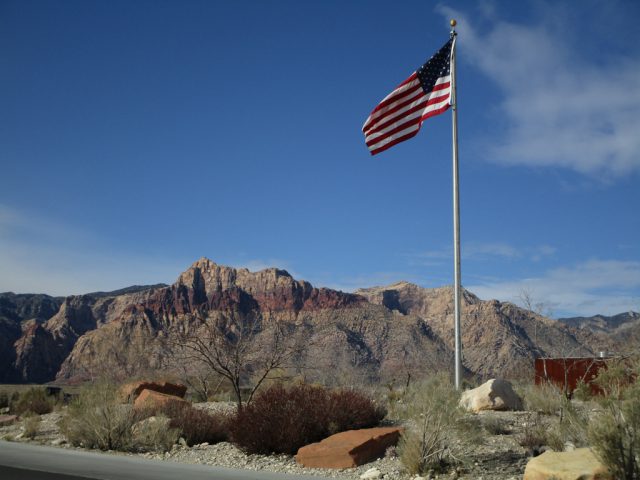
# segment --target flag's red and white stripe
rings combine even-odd
[[[450,75],[438,78],[433,89],[429,92],[424,91],[415,71],[408,79],[403,82],[377,105],[367,119],[363,127],[366,143],[372,156],[416,135],[425,119],[446,111],[450,105],[451,90]]]

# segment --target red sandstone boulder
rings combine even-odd
[[[310,444],[299,449],[295,461],[305,467],[320,468],[349,468],[361,465],[383,456],[387,448],[396,444],[399,439],[402,429],[395,427],[383,427],[348,431],[339,433],[331,436],[318,443]]]
[[[0,415],[0,427],[8,426],[14,424],[17,420],[17,416],[15,415]]]
[[[121,386],[119,391],[120,397],[123,402],[134,401],[140,394],[144,390],[150,390],[165,394],[183,398],[187,392],[187,387],[183,385],[166,382],[154,382],[138,381],[125,384]]]
[[[182,404],[186,405],[190,403],[177,396],[157,392],[153,390],[145,389],[139,394],[134,403],[134,408],[139,409],[164,407],[173,404]]]

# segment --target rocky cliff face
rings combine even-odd
[[[590,335],[595,339],[594,343],[596,351],[610,351],[622,353],[631,353],[637,350],[640,346],[640,313],[631,311],[612,316],[597,315],[589,317],[583,317],[561,318],[559,321],[578,330],[582,335]]]
[[[63,299],[40,294],[16,294],[9,292],[0,294],[0,383],[11,383],[23,380],[13,366],[16,360],[16,351],[14,345],[23,334],[35,330],[39,324],[44,322],[58,311]]]
[[[560,318],[559,321],[570,326],[595,332],[610,334],[633,327],[640,322],[640,313],[631,311],[612,316],[598,315],[587,317],[580,317]]]
[[[461,304],[461,321],[463,365],[471,371],[483,377],[490,377],[498,375],[519,375],[531,370],[534,358],[542,356],[587,356],[593,354],[593,345],[603,341],[568,327],[558,322],[527,311],[512,304],[494,300],[483,301],[464,289]],[[362,289],[356,292],[374,303],[378,303],[405,314],[412,314],[422,319],[450,349],[454,349],[454,316],[452,287],[427,289],[405,282],[401,282],[384,287]]]
[[[370,380],[382,377],[390,378],[419,364],[422,370],[434,371],[441,368],[450,361],[451,354],[437,336],[415,316],[398,314],[381,305],[372,304],[361,296],[332,290],[315,288],[308,283],[293,279],[287,272],[276,269],[268,269],[257,272],[221,266],[202,258],[180,275],[175,284],[152,292],[138,303],[130,305],[119,317],[80,337],[57,374],[60,379],[98,375],[106,363],[97,359],[114,358],[118,353],[123,359],[136,358],[140,368],[151,369],[162,364],[166,343],[181,332],[196,330],[203,319],[222,318],[232,324],[259,319],[263,322],[279,322],[286,325],[289,334],[308,346],[298,362],[308,367],[305,376],[331,382],[357,375]],[[118,368],[125,368],[129,361],[123,361]]]
[[[54,299],[44,295],[34,296],[42,300],[41,304],[34,304],[35,298],[31,299],[31,307],[24,306],[18,311],[31,313],[36,311],[40,316],[30,319],[23,319],[19,324],[19,328],[15,329],[15,322],[10,335],[0,337],[6,341],[0,344],[0,356],[7,359],[0,376],[6,382],[30,382],[41,383],[53,380],[61,365],[71,351],[78,339],[86,333],[117,318],[128,305],[146,297],[152,291],[145,287],[137,287],[130,293],[122,295],[103,293],[91,294]],[[0,294],[5,298],[10,294]]]
[[[59,308],[50,318],[0,323],[9,340],[0,345],[0,354],[10,367],[3,378],[14,378],[20,381],[41,382],[95,377],[105,373],[131,376],[167,367],[167,347],[180,333],[197,332],[207,318],[222,321],[232,329],[246,322],[279,322],[295,340],[307,346],[296,360],[308,377],[341,384],[358,375],[363,380],[398,380],[451,368],[453,352],[453,308],[451,287],[426,289],[406,282],[360,290],[354,294],[314,287],[307,282],[296,280],[283,270],[268,269],[257,272],[222,266],[204,258],[194,263],[171,286],[138,287],[117,292],[88,294],[59,300]],[[528,373],[536,356],[591,355],[595,345],[601,349],[604,338],[531,313],[508,303],[481,300],[465,290],[462,301],[463,354],[465,371],[485,377]]]

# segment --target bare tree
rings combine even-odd
[[[523,287],[518,296],[524,308],[533,314],[545,317],[551,317],[553,313],[545,302],[540,302],[535,299],[531,289],[527,287]],[[537,348],[538,341],[537,334],[537,322],[534,322],[534,342]]]
[[[174,372],[189,388],[195,395],[195,397],[202,401],[206,401],[212,396],[220,392],[226,379],[209,368],[205,362],[194,359],[190,361],[183,361],[177,356],[168,353],[163,359],[164,367],[168,370]]]
[[[296,336],[294,326],[275,320],[264,321],[262,315],[224,315],[215,313],[209,316],[198,318],[196,325],[181,332],[172,345],[173,354],[182,362],[194,362],[205,367],[215,374],[227,380],[231,385],[239,410],[244,407],[243,390],[247,392],[246,404],[250,402],[259,388],[272,374],[280,372],[290,365],[290,361],[299,354],[303,345]]]

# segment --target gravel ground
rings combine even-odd
[[[386,457],[356,468],[340,470],[301,468],[290,455],[247,455],[228,442],[224,442],[213,445],[203,444],[190,447],[175,445],[171,451],[163,454],[155,453],[127,454],[168,461],[211,465],[225,467],[284,473],[303,474],[344,479],[359,480],[361,475],[374,467],[380,471],[380,478],[391,480],[409,480],[413,477],[404,472],[398,458],[390,451]],[[464,458],[460,458],[460,466],[453,472],[432,477],[441,479],[508,480],[521,478],[526,464],[529,458],[526,451],[517,443],[517,437],[528,417],[525,412],[487,412],[482,415],[497,418],[509,433],[500,435],[486,434],[479,444],[461,446],[464,450]],[[0,428],[0,439],[34,443],[57,446],[64,448],[74,448],[67,444],[57,425],[62,416],[59,411],[50,414],[42,415],[37,434],[33,440],[26,439],[23,434],[23,422]],[[196,404],[195,407],[213,411],[232,411],[236,407],[231,403],[212,403]],[[122,454],[117,452],[106,452],[113,454]]]

